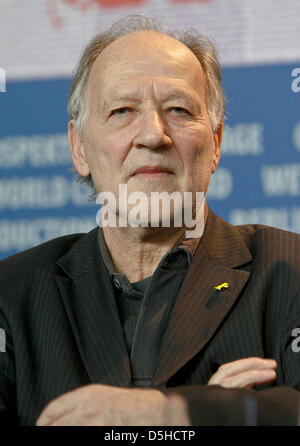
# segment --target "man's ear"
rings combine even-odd
[[[68,124],[68,139],[74,166],[77,171],[81,176],[86,177],[90,175],[89,167],[86,158],[86,156],[81,136],[76,127],[74,119],[72,119]]]
[[[214,141],[214,145],[213,164],[213,168],[211,173],[213,174],[215,171],[218,165],[220,159],[220,155],[221,145],[223,133],[223,121],[221,121],[216,132],[216,133],[213,134]]]

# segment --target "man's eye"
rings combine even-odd
[[[184,109],[186,108],[178,107],[172,107],[171,110],[175,112],[177,114],[187,114],[189,113],[188,110]]]
[[[127,107],[122,107],[117,109],[116,109],[111,112],[112,115],[124,115],[131,110]]]

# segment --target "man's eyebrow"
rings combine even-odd
[[[165,92],[164,95],[164,101],[166,101],[174,99],[187,99],[191,104],[195,104],[195,103],[200,106],[200,103],[196,96],[185,90],[177,89],[169,92]]]
[[[116,104],[123,102],[129,102],[136,103],[140,100],[136,98],[136,94],[134,92],[132,93],[127,92],[119,95],[117,93],[108,98],[104,98],[99,104],[99,110],[107,110],[112,108]],[[164,92],[162,96],[163,102],[166,102],[170,100],[177,99],[182,99],[187,101],[190,106],[195,105],[201,109],[201,105],[199,100],[194,95],[187,91],[183,89],[172,89],[174,90]]]
[[[119,96],[117,95],[112,95],[109,99],[105,98],[99,103],[99,107],[98,107],[100,111],[110,109],[113,105],[118,103],[121,102],[127,102],[125,101],[132,102],[138,102],[138,100],[134,98],[134,95],[131,96],[130,94],[123,94]]]

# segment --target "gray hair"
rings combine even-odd
[[[222,78],[221,69],[216,49],[212,41],[193,29],[183,32],[171,31],[163,24],[156,19],[140,15],[130,15],[115,22],[110,29],[102,33],[98,33],[89,43],[84,50],[77,67],[69,95],[68,104],[68,112],[70,119],[74,119],[77,130],[82,135],[84,131],[85,119],[85,98],[88,78],[93,64],[97,57],[108,45],[124,35],[137,31],[144,31],[149,30],[161,33],[171,37],[182,43],[190,49],[200,62],[206,82],[206,97],[208,113],[213,132],[216,132],[220,123],[224,118],[225,110],[225,96],[222,87]],[[76,174],[76,179],[81,183],[91,187],[93,191],[92,199],[97,195],[91,176],[85,177]],[[74,168],[70,170],[77,172]]]

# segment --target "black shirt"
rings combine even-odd
[[[115,293],[121,323],[123,327],[126,343],[130,357],[132,376],[132,386],[139,387],[151,387],[152,379],[157,363],[161,341],[167,325],[169,315],[185,277],[200,239],[186,239],[179,243],[173,250],[166,253],[151,276],[137,282],[130,283],[126,275],[116,272],[103,235],[103,229],[99,227],[98,236],[100,251],[104,262],[109,272]]]

